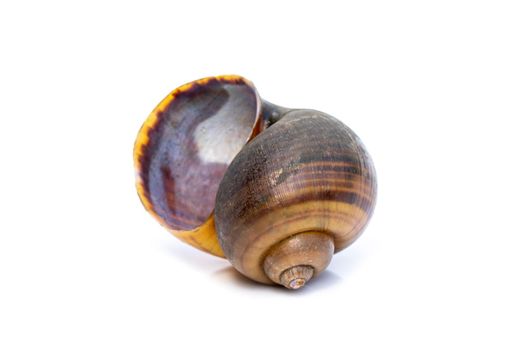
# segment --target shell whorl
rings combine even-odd
[[[264,270],[264,260],[274,246],[293,235],[309,232],[319,232],[332,238],[336,253],[351,244],[361,233],[373,212],[376,194],[376,181],[374,168],[368,153],[359,139],[351,130],[338,120],[324,113],[311,110],[293,110],[263,132],[242,149],[230,165],[219,187],[216,199],[216,226],[220,244],[226,256],[241,273],[261,283],[273,283]]]

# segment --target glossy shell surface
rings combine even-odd
[[[373,164],[361,141],[349,128],[335,118],[321,112],[310,110],[295,110],[288,113],[249,143],[235,158],[228,169],[219,188],[216,201],[216,225],[220,242],[226,256],[239,271],[250,278],[263,283],[271,283],[263,269],[264,260],[271,248],[288,237],[301,233],[314,232],[326,234],[333,238],[335,253],[350,245],[364,229],[373,211],[376,197],[376,178]]]

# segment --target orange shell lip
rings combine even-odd
[[[236,153],[263,128],[262,111],[262,102],[252,82],[235,74],[200,79],[183,85],[175,89],[160,102],[150,114],[142,126],[135,141],[133,158],[136,174],[136,187],[141,201],[148,212],[173,234],[191,245],[215,255],[223,256],[213,225],[213,211],[216,191],[224,173]]]

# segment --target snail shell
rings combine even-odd
[[[140,130],[135,143],[134,158],[137,191],[145,208],[174,235],[192,246],[217,256],[228,258],[236,269],[253,280],[263,283],[276,283],[292,289],[299,288],[327,267],[334,253],[350,245],[364,229],[372,214],[376,198],[376,179],[372,161],[358,137],[340,121],[324,113],[312,110],[286,109],[262,100],[251,82],[239,76],[220,76],[198,80],[175,89],[154,109]]]
[[[216,225],[220,243],[226,256],[237,270],[248,277],[262,283],[277,283],[293,289],[299,288],[311,278],[324,270],[329,263],[333,253],[343,249],[355,241],[366,226],[374,208],[376,195],[376,178],[373,164],[361,141],[351,130],[338,120],[324,113],[311,110],[292,110],[246,145],[229,166],[219,187],[216,199]]]
[[[182,86],[173,91],[154,109],[141,128],[135,142],[134,153],[137,192],[146,210],[174,235],[189,244],[202,250],[218,256],[224,256],[215,232],[213,212],[216,194],[219,184],[231,161],[247,142],[260,132],[264,126],[261,109],[262,102],[251,82],[239,76],[221,76],[198,80]]]

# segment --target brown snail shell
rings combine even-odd
[[[338,252],[352,243],[364,229],[373,211],[376,195],[376,179],[373,164],[361,141],[351,130],[338,120],[324,113],[311,110],[292,110],[243,148],[230,165],[219,187],[216,202],[216,225],[220,243],[226,256],[237,270],[252,279],[262,283],[277,283],[293,289],[298,288],[326,268],[334,252]]]
[[[374,208],[376,193],[375,171],[371,159],[357,136],[340,121],[324,113],[312,110],[286,109],[262,100],[251,82],[239,76],[220,76],[198,80],[175,89],[152,112],[140,130],[134,148],[137,190],[144,207],[164,226],[178,238],[206,252],[229,259],[235,268],[248,277],[262,283],[277,283],[292,289],[299,288],[327,267],[333,254],[351,244],[365,228]]]

